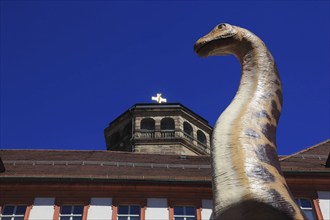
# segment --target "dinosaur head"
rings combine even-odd
[[[220,23],[222,24],[217,25],[213,30],[203,37],[201,38],[195,43],[194,48],[195,52],[200,56],[204,57],[218,55],[228,55],[234,53],[235,44],[239,38],[237,35],[238,35],[237,27],[224,23]]]

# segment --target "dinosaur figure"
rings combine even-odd
[[[276,149],[276,130],[282,106],[282,92],[281,83],[273,57],[261,39],[246,29],[224,23],[218,25],[209,33],[197,41],[194,47],[195,52],[202,57],[234,54],[241,63],[242,72],[239,89],[231,103],[219,117],[213,131],[211,154],[212,166],[213,201],[213,220],[240,219],[258,219],[263,220],[274,219],[307,219],[297,205],[286,183],[281,170]]]

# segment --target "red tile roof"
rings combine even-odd
[[[47,178],[74,179],[79,178],[83,179],[122,180],[144,180],[167,181],[192,181],[209,182],[211,178],[210,159],[208,156],[190,156],[168,155],[157,155],[133,153],[121,152],[99,151],[81,151],[51,150],[1,150],[0,155],[4,162],[6,168],[6,172],[0,174],[0,178]]]
[[[171,182],[175,181],[190,182],[201,182],[210,183],[211,177],[210,156],[190,156],[168,155],[105,151],[87,151],[79,150],[75,151],[61,150],[0,150],[0,157],[2,158],[6,171],[0,174],[0,183],[2,180],[21,179],[38,179],[67,180],[81,179],[93,181],[121,181],[125,180],[140,181],[146,180],[151,181],[158,181]],[[325,173],[330,175],[330,168],[324,167],[330,151],[330,139],[319,144],[289,156],[280,157],[281,166],[284,172],[306,172]]]
[[[285,157],[280,158],[281,166],[283,171],[308,172],[329,172],[330,174],[330,168],[326,166],[326,162],[330,155],[330,139],[296,153]]]

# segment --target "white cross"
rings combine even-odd
[[[161,93],[157,93],[157,96],[155,97],[151,97],[152,99],[153,100],[158,102],[159,103],[165,102],[166,104],[167,100],[167,99],[161,97],[162,94]]]

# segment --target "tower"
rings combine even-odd
[[[208,123],[208,121],[203,118],[179,103],[138,103],[133,106],[111,122],[104,131],[107,149],[114,151],[122,151],[146,153],[167,154],[190,155],[208,155],[210,152],[210,139],[212,131],[212,127]]]

